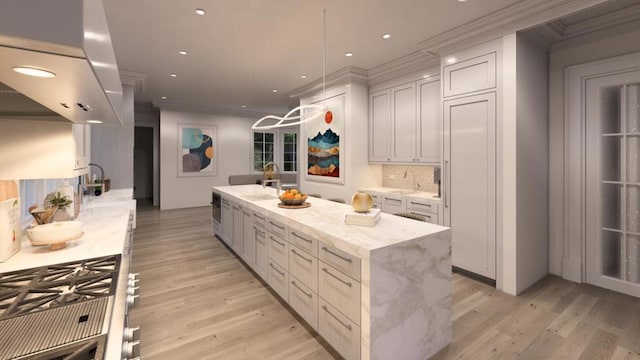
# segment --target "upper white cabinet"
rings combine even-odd
[[[443,90],[443,97],[450,97],[488,89],[496,88],[497,81],[496,78],[496,52],[492,52],[487,54],[462,61],[443,67],[443,79],[444,83]]]
[[[418,81],[410,82],[397,86],[370,93],[369,105],[370,109],[369,128],[369,163],[440,163],[440,148],[441,140],[440,83],[439,78],[435,77]]]
[[[390,156],[391,140],[390,134],[391,120],[391,104],[390,89],[377,92],[370,94],[369,109],[370,120],[369,127],[369,161],[374,162],[385,162],[391,160]]]

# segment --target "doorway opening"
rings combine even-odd
[[[154,127],[148,127],[136,126],[134,133],[134,197],[138,202],[150,205],[154,205]]]

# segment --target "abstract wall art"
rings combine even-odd
[[[314,181],[337,183],[344,184],[344,136],[345,122],[344,95],[340,95],[326,100],[326,105],[328,109],[323,116],[319,119],[306,123],[305,127],[307,142],[307,169],[306,176],[307,180]]]
[[[178,177],[201,176],[217,176],[217,165],[219,156],[217,153],[217,130],[215,126],[207,126],[179,124],[178,127]]]

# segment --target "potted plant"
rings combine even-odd
[[[56,209],[51,217],[51,221],[65,221],[72,220],[72,217],[65,211],[56,211],[65,209],[74,202],[67,196],[62,196],[60,192],[53,194],[49,194],[45,200],[45,207]]]

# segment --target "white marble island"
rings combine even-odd
[[[278,207],[279,200],[275,196],[275,190],[255,185],[237,186],[214,187],[214,191],[221,193],[223,201],[222,223],[214,227],[215,232],[316,330],[346,358],[377,359],[427,359],[451,342],[451,251],[450,228],[384,214],[376,227],[346,225],[343,218],[350,206],[313,198],[307,200],[312,206],[304,209],[283,209]]]

